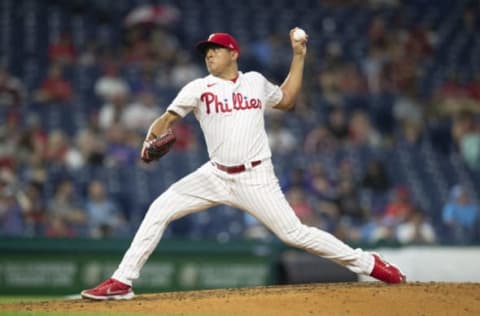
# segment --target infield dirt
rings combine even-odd
[[[365,282],[363,283],[347,283],[317,284],[210,290],[137,295],[132,301],[113,301],[99,302],[84,300],[50,301],[30,303],[26,302],[0,305],[0,311],[48,311],[68,314],[72,312],[101,312],[129,314],[142,313],[150,315],[191,315],[274,316],[293,315],[297,316],[312,315],[480,315],[480,283],[409,283],[398,285],[387,285],[375,282]]]

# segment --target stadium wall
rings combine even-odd
[[[242,241],[223,243],[200,241],[164,240],[152,255],[142,271],[140,279],[135,282],[136,293],[144,293],[215,288],[229,288],[291,283],[330,282],[352,282],[359,280],[357,275],[327,260],[286,247],[282,244]],[[109,277],[116,268],[130,241],[106,240],[64,240],[40,239],[0,239],[0,295],[64,295],[77,294],[81,290],[92,286]],[[480,272],[477,267],[480,260],[480,247],[428,247],[383,248],[377,250],[388,259],[402,267],[412,281],[480,282]],[[360,277],[360,280],[371,280],[367,277]]]

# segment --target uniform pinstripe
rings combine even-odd
[[[360,249],[353,249],[330,234],[316,228],[303,225],[297,217],[282,193],[270,159],[271,155],[264,126],[264,108],[273,106],[281,100],[282,92],[279,87],[269,82],[260,73],[250,72],[245,74],[240,73],[236,82],[221,79],[210,75],[187,84],[172,102],[168,109],[183,117],[192,111],[199,122],[205,137],[210,160],[198,169],[172,185],[152,203],[143,221],[113,278],[130,285],[139,275],[142,267],[160,240],[167,225],[172,221],[188,214],[200,211],[219,204],[224,204],[236,207],[250,213],[262,222],[284,242],[303,249],[316,255],[331,259],[357,273],[369,274],[373,270],[374,260],[371,254]],[[246,165],[248,170],[240,173],[230,174],[215,168],[213,161],[227,166]],[[259,160],[263,163],[252,168],[248,163]]]

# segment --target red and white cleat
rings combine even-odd
[[[398,267],[383,260],[380,256],[376,254],[372,254],[375,260],[374,267],[370,275],[375,278],[384,282],[392,284],[405,283],[406,281],[406,276],[402,273]]]
[[[110,278],[103,282],[94,288],[85,290],[84,289],[81,293],[82,298],[94,300],[128,300],[134,298],[134,293],[132,289],[129,285],[123,283],[112,278]]]

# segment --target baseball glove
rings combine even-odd
[[[172,130],[168,129],[166,132],[158,137],[157,138],[154,134],[154,138],[149,140],[145,141],[142,148],[141,157],[142,161],[149,163],[159,159],[167,153],[168,153],[175,142],[176,138]]]

